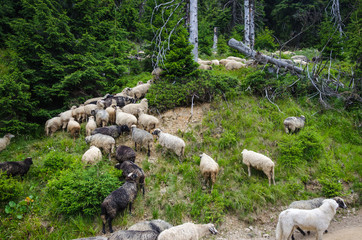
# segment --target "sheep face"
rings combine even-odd
[[[14,135],[13,135],[9,133],[5,135],[8,139],[11,139],[16,136]]]
[[[120,126],[120,130],[123,134],[123,132],[130,132],[130,130],[128,126],[126,125],[122,125]]]
[[[340,208],[346,209],[347,207],[343,199],[339,197],[334,197],[333,200],[335,200]]]
[[[131,172],[133,173],[128,174],[127,178],[126,176],[126,181],[129,181],[136,182],[138,176],[136,175],[138,174]]]
[[[27,158],[23,161],[28,165],[32,165],[33,163],[32,158],[30,157]]]
[[[91,136],[87,136],[85,139],[85,141],[88,145],[91,141],[92,137]]]
[[[210,227],[209,228],[209,232],[210,230],[211,234],[216,235],[218,232],[212,223]]]
[[[162,132],[161,131],[160,129],[156,129],[152,132],[153,135],[160,136],[158,135]],[[200,156],[201,156],[201,155],[200,154]]]

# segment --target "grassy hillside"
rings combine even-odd
[[[195,121],[185,130],[177,130],[174,126],[174,132],[186,141],[185,159],[180,163],[175,154],[163,151],[156,141],[150,158],[144,152],[138,154],[136,162],[141,165],[147,175],[145,196],[139,194],[134,204],[133,216],[120,214],[113,222],[114,227],[123,229],[142,219],[161,218],[176,225],[186,221],[221,223],[229,213],[249,222],[257,221],[257,215],[266,208],[277,205],[285,205],[294,200],[322,196],[328,197],[338,195],[348,197],[352,191],[361,193],[362,160],[361,114],[360,110],[347,111],[335,109],[331,110],[323,110],[319,104],[305,96],[293,97],[289,95],[274,100],[280,110],[264,97],[243,88],[250,70],[246,70],[228,74],[240,81],[233,94],[216,96],[208,107],[203,108],[203,121]],[[73,142],[68,133],[57,132],[53,137],[17,137],[0,155],[0,161],[19,161],[31,156],[34,163],[29,172],[23,179],[19,177],[12,178],[0,177],[1,206],[0,211],[0,239],[68,239],[101,234],[100,203],[108,194],[122,184],[119,180],[120,173],[114,169],[115,161],[109,162],[107,156],[103,156],[103,161],[95,166],[85,167],[80,160],[82,155],[88,148],[84,140],[85,124],[83,123],[81,136]],[[242,163],[241,152],[244,148],[262,153],[270,157],[276,164],[275,175],[276,185],[269,187],[267,177],[261,172],[253,169],[250,179],[247,175],[247,168]],[[221,168],[217,181],[211,193],[204,187],[202,177],[199,171],[199,155],[203,151],[218,161]],[[287,116],[306,116],[306,126],[298,134],[290,135],[285,134],[282,123]],[[116,143],[132,146],[128,136],[122,136]],[[167,122],[169,128],[179,120],[176,118]],[[225,74],[221,69],[215,69],[216,74],[221,75]],[[360,200],[352,202],[355,206],[360,206]],[[164,122],[162,127],[168,128]]]

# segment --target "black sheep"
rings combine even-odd
[[[136,99],[130,97],[124,96],[115,96],[111,97],[104,99],[104,103],[105,107],[108,107],[112,105],[113,100],[116,101],[116,105],[120,107],[121,108],[128,104],[137,102],[136,101]]]
[[[130,147],[123,145],[121,145],[117,147],[116,152],[116,160],[120,163],[125,162],[123,161],[128,161],[135,162],[136,154],[134,150]]]
[[[129,213],[131,214],[132,203],[137,196],[138,189],[137,188],[137,174],[131,172],[127,177],[125,183],[119,188],[111,193],[106,197],[101,205],[101,216],[103,223],[103,233],[106,233],[105,229],[105,225],[108,220],[109,228],[111,233],[113,232],[112,225],[112,220],[117,216],[117,212],[125,210],[129,205]]]
[[[130,173],[134,173],[137,174],[138,177],[137,177],[136,181],[142,189],[143,191],[143,196],[145,192],[144,188],[145,176],[143,169],[134,163],[130,161],[123,161],[125,162],[115,164],[115,168],[116,168],[123,171],[122,174],[123,177],[127,177]]]
[[[32,159],[30,156],[23,161],[19,161],[5,162],[0,163],[0,170],[1,170],[8,173],[7,174],[9,177],[10,175],[14,176],[19,175],[22,177],[29,171],[30,167],[33,163]]]
[[[119,125],[110,125],[112,126],[101,127],[97,128],[91,132],[91,135],[94,135],[99,133],[104,135],[113,136],[111,137],[116,138],[118,137],[125,132],[130,132],[130,130],[127,125],[117,126]]]

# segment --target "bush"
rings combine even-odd
[[[61,172],[60,176],[49,181],[46,191],[49,197],[54,198],[54,204],[51,208],[55,211],[69,215],[74,215],[80,213],[91,216],[99,212],[101,204],[106,196],[121,186],[117,176],[111,172],[98,169],[96,164],[95,166],[84,169],[80,167],[73,169],[68,169]]]
[[[20,195],[23,189],[22,185],[12,177],[7,177],[7,174],[4,172],[0,171],[0,205],[10,200],[14,200],[17,199]]]
[[[263,30],[256,35],[255,42],[255,49],[259,50],[257,51],[263,50],[274,51],[277,49],[277,45],[275,42],[273,35],[273,31],[268,29],[268,27],[266,27],[265,30]]]
[[[147,98],[151,109],[155,109],[162,111],[176,107],[183,106],[190,106],[193,98],[193,102],[209,102],[217,95],[234,96],[238,86],[238,81],[236,78],[221,76],[216,76],[211,73],[204,71],[206,72],[201,72],[199,78],[189,78],[184,80],[184,82],[177,82],[171,83],[165,79],[159,79],[156,83],[151,85],[149,92],[147,94]]]

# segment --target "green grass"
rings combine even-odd
[[[286,205],[295,200],[321,196],[329,197],[335,195],[348,196],[352,190],[361,196],[362,156],[361,113],[359,109],[347,112],[342,109],[322,111],[319,104],[302,96],[297,99],[287,95],[274,100],[282,112],[264,97],[251,95],[248,91],[242,90],[228,98],[216,96],[202,122],[185,132],[177,132],[186,142],[185,158],[181,164],[176,155],[168,151],[164,152],[156,145],[155,150],[157,158],[153,160],[143,155],[137,156],[146,174],[145,196],[139,194],[133,205],[133,215],[120,214],[112,221],[115,227],[124,229],[128,226],[142,219],[161,218],[176,225],[189,220],[202,223],[211,222],[218,224],[224,221],[227,214],[232,214],[252,224],[256,219],[252,213],[261,213],[266,207]],[[82,199],[74,198],[78,205],[71,211],[67,211],[69,205],[61,205],[72,198],[64,192],[69,199],[61,199],[62,193],[50,189],[55,186],[73,189],[79,189],[73,193],[87,195],[86,180],[92,176],[106,176],[110,183],[114,184],[119,175],[114,169],[115,162],[110,163],[105,155],[102,162],[94,166],[85,168],[79,159],[88,148],[83,135],[74,141],[68,133],[58,132],[52,137],[16,137],[6,149],[0,153],[0,161],[19,161],[32,156],[34,164],[22,181],[18,176],[10,180],[21,186],[11,200],[18,203],[31,195],[34,199],[24,217],[19,220],[4,212],[5,206],[9,203],[10,199],[0,203],[0,239],[67,239],[97,235],[101,234],[100,207],[96,206],[86,213],[81,210],[90,204],[86,198]],[[263,172],[253,169],[249,178],[246,166],[242,164],[241,152],[244,148],[262,153],[268,156],[276,163],[275,174],[276,185],[268,186],[268,180]],[[215,186],[211,192],[203,187],[203,180],[199,170],[199,155],[203,151],[219,162],[220,170]],[[291,135],[285,134],[282,123],[287,116],[306,116],[306,126],[299,133]],[[228,72],[216,66],[214,74],[238,78],[242,82],[252,70],[248,69]],[[318,185],[313,191],[305,187],[316,181]],[[112,186],[102,190],[106,196],[116,186]],[[351,204],[358,207],[360,202],[356,201]],[[140,76],[141,80],[149,76]]]

